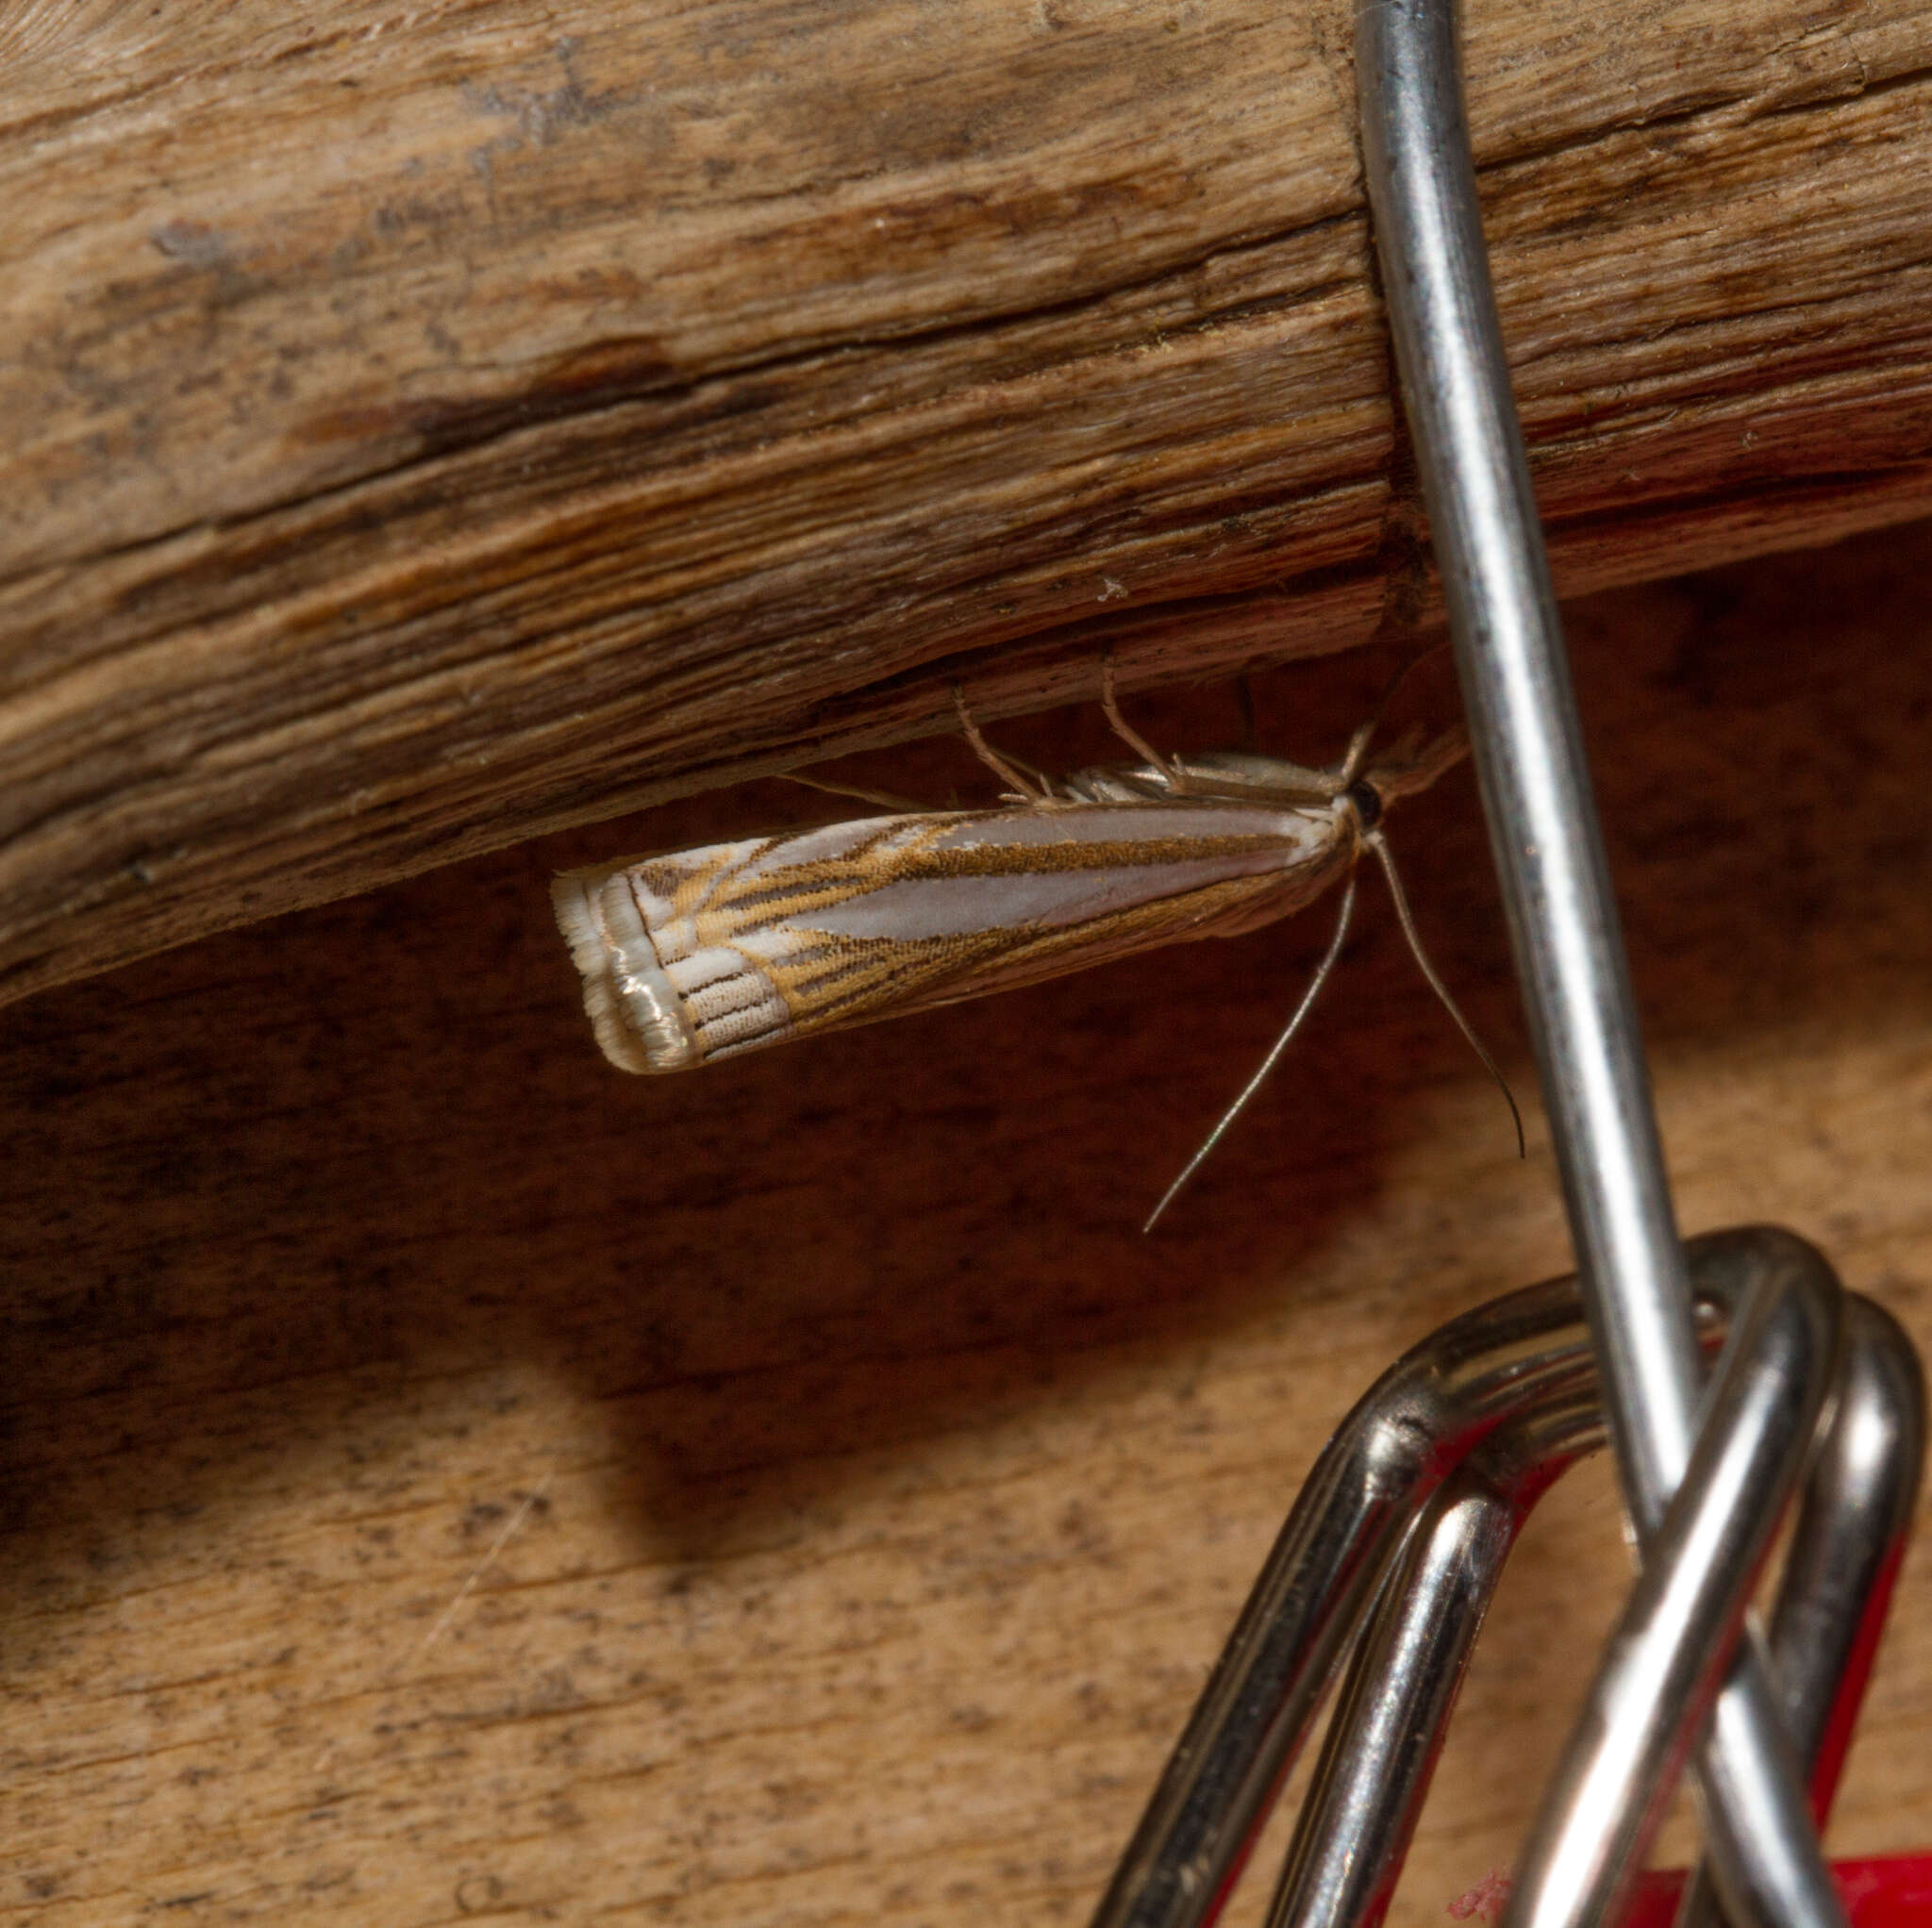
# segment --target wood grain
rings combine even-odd
[[[1103,643],[1139,684],[1337,647],[1428,619],[1361,206],[1345,2],[937,8],[902,0],[800,9],[776,0],[389,8],[23,0],[0,19],[0,997],[675,793],[949,725],[955,678],[992,715],[1089,693]],[[1670,0],[1596,10],[1481,0],[1466,35],[1487,222],[1560,580],[1573,592],[1833,537],[1932,507],[1932,265],[1922,217],[1932,152],[1932,18],[1913,0]]]
[[[0,1921],[49,1928],[146,1920],[418,1928],[463,1920],[770,1924],[1083,1920],[1320,1440],[1387,1359],[1454,1312],[1568,1266],[1557,1189],[1518,1027],[1473,784],[1461,772],[1391,821],[1429,944],[1531,1110],[1531,1160],[1516,1162],[1506,1111],[1417,976],[1376,893],[1327,1001],[1257,1109],[1152,1242],[1132,1228],[1270,1037],[1328,935],[1321,911],[1244,941],[1187,946],[1025,992],[657,1080],[624,1078],[596,1054],[545,899],[546,872],[607,841],[669,845],[815,813],[825,803],[777,784],[708,796],[240,932],[11,1007],[0,1020],[5,1554],[0,1610],[7,1830]],[[1932,889],[1923,752],[1932,713],[1931,526],[1574,605],[1579,679],[1686,1227],[1783,1221],[1932,1342]],[[1487,1628],[1393,1920],[1420,1928],[1513,1853],[1625,1570],[1602,1467],[1572,1475],[1533,1521]],[[1832,1840],[1846,1854],[1932,1843],[1932,1565],[1911,1551]],[[1331,753],[1382,673],[1367,656],[1288,670],[1259,687],[1266,733],[1306,756]],[[1002,729],[1042,762],[1076,761],[1104,746],[1087,706]],[[1166,741],[1213,741],[1227,723],[1221,692],[1135,710]],[[878,781],[972,780],[964,750],[943,742],[879,756]]]

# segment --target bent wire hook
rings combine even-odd
[[[1699,1387],[1690,1306],[1624,957],[1484,246],[1462,96],[1453,0],[1357,0],[1356,50],[1366,175],[1396,358],[1441,572],[1481,787],[1605,1392],[1607,1415],[1626,1504],[1642,1548],[1652,1544],[1691,1457]],[[1717,1887],[1734,1922],[1841,1928],[1842,1920],[1771,1689],[1759,1638],[1747,1635],[1697,1760]]]
[[[1307,1481],[1093,1918],[1093,1928],[1200,1928],[1218,1920],[1354,1637],[1361,1633],[1268,1919],[1271,1928],[1341,1928],[1380,1921],[1399,1872],[1470,1652],[1507,1553],[1534,1502],[1576,1457],[1602,1445],[1605,1437],[1576,1280],[1567,1278],[1498,1299],[1445,1325],[1390,1368],[1341,1423]],[[1586,1797],[1557,1802],[1573,1864],[1587,1863],[1590,1882],[1567,1886],[1528,1864],[1517,1886],[1540,1909],[1563,1901],[1587,1920],[1614,1919],[1614,1897],[1642,1849],[1654,1786],[1667,1786],[1713,1688],[1768,1530],[1795,1477],[1822,1398],[1833,1394],[1781,1584],[1774,1637],[1785,1717],[1807,1763],[1819,1813],[1827,1810],[1911,1521],[1924,1453],[1924,1392],[1915,1355],[1894,1321],[1865,1300],[1848,1299],[1840,1355],[1838,1283],[1816,1252],[1790,1235],[1760,1226],[1693,1239],[1687,1250],[1709,1348],[1732,1327],[1705,1459],[1728,1457],[1746,1478],[1734,1493],[1703,1476],[1672,1515],[1611,1648],[1627,1672],[1674,1672],[1683,1687],[1673,1699],[1598,1679],[1599,1720],[1557,1783]],[[1712,1558],[1710,1527],[1734,1544]]]

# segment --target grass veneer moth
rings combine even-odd
[[[1424,954],[1379,827],[1389,805],[1431,784],[1467,752],[1461,730],[1366,761],[1374,721],[1357,730],[1341,765],[1324,771],[1246,752],[1160,756],[1127,726],[1114,699],[1109,664],[1102,701],[1114,729],[1144,760],[1083,770],[1058,781],[1024,775],[989,747],[960,703],[961,723],[976,752],[1012,788],[999,808],[899,812],[567,873],[552,884],[557,916],[579,972],[595,1037],[613,1064],[631,1072],[675,1072],[786,1040],[1008,989],[1171,942],[1243,934],[1304,907],[1339,880],[1346,885],[1335,936],[1299,1007],[1262,1065],[1158,1207],[1155,1219],[1211,1149],[1285,1050],[1339,956],[1354,904],[1356,865],[1367,849],[1388,875],[1401,923],[1426,978],[1493,1074],[1495,1068]]]

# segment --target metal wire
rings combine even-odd
[[[1513,1293],[1445,1325],[1387,1371],[1338,1429],[1306,1484],[1093,1919],[1096,1928],[1195,1928],[1217,1920],[1370,1602],[1374,1613],[1349,1670],[1270,1919],[1278,1928],[1376,1921],[1394,1886],[1470,1649],[1510,1544],[1534,1501],[1573,1460],[1604,1441],[1575,1280]],[[1784,1574],[1775,1624],[1779,1671],[1793,1724],[1804,1733],[1821,1811],[1827,1805],[1891,1588],[1917,1490],[1924,1443],[1924,1394],[1910,1344],[1883,1312],[1853,1299],[1845,1322],[1851,1338]],[[1690,1241],[1688,1255],[1711,1346],[1734,1314],[1742,1337],[1728,1376],[1757,1411],[1712,1437],[1786,1459],[1771,1484],[1756,1483],[1755,1510],[1774,1513],[1820,1395],[1838,1287],[1822,1258],[1790,1235],[1754,1227]],[[1724,1651],[1693,1616],[1648,1650],[1709,1674]],[[1740,1571],[1674,1542],[1651,1566],[1656,1587]],[[1632,1854],[1637,1845],[1614,1803],[1594,1816],[1602,1853]],[[1677,1703],[1675,1727],[1651,1744],[1682,1748],[1696,1708]],[[1643,1698],[1627,1699],[1621,1719],[1645,1720]],[[1781,1355],[1762,1353],[1767,1325]]]
[[[1462,98],[1453,0],[1357,0],[1356,51],[1368,185],[1398,366],[1441,573],[1480,780],[1595,1344],[1624,1491],[1641,1545],[1654,1539],[1691,1457],[1699,1381],[1686,1286],[1635,1012],[1484,247]],[[1842,1920],[1755,1641],[1746,1640],[1699,1761],[1716,1881],[1735,1922],[1836,1928]]]
[[[1093,1918],[1094,1928],[1191,1928],[1212,1920],[1315,1720],[1323,1696],[1413,1518],[1457,1461],[1507,1421],[1520,1404],[1574,1394],[1589,1388],[1592,1366],[1573,1283],[1561,1282],[1511,1295],[1444,1327],[1390,1369],[1339,1427],[1307,1478]]]
[[[1608,1641],[1523,1855],[1505,1920],[1534,1928],[1585,1928],[1617,1920],[1673,1793],[1680,1767],[1709,1715],[1787,1500],[1797,1482],[1822,1404],[1835,1376],[1841,1332],[1837,1285],[1815,1254],[1774,1248],[1712,1383],[1689,1468],[1665,1520],[1647,1544],[1642,1573]]]
[[[1529,1411],[1495,1434],[1463,1462],[1431,1499],[1406,1542],[1340,1697],[1267,1920],[1268,1928],[1302,1928],[1379,1920],[1388,1910],[1447,1729],[1449,1716],[1505,1562],[1534,1503],[1578,1455],[1605,1443],[1595,1401],[1584,1399]]]
[[[1898,1322],[1873,1302],[1855,1295],[1847,1297],[1839,1413],[1808,1474],[1806,1500],[1790,1547],[1770,1639],[1784,1726],[1807,1770],[1812,1812],[1821,1828],[1830,1810],[1915,1509],[1925,1451],[1925,1389],[1918,1356]],[[1682,1928],[1710,1928],[1721,1917],[1708,1871],[1699,1867],[1677,1916]]]

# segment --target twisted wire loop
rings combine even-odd
[[[1379,1922],[1398,1876],[1468,1657],[1510,1546],[1540,1494],[1607,1432],[1578,1283],[1573,1277],[1510,1294],[1447,1324],[1388,1370],[1341,1425],[1307,1479],[1092,1920],[1094,1928],[1198,1928],[1218,1919],[1329,1688],[1350,1664],[1270,1912],[1269,1927]],[[1698,1238],[1685,1247],[1707,1352],[1728,1331],[1690,1477],[1657,1535],[1605,1662],[1520,1871],[1511,1905],[1534,1922],[1614,1920],[1679,1767],[1717,1693],[1775,1524],[1802,1472],[1807,1480],[1772,1630],[1782,1712],[1807,1765],[1819,1816],[1828,1808],[1909,1525],[1924,1454],[1924,1392],[1916,1356],[1893,1321],[1868,1301],[1844,1297],[1820,1255],[1787,1232],[1757,1226]],[[1708,1905],[1708,1891],[1693,1882],[1688,1906]]]
[[[1484,243],[1461,85],[1454,0],[1357,0],[1355,41],[1364,167],[1392,342],[1439,566],[1484,802],[1595,1350],[1603,1365],[1606,1417],[1627,1508],[1646,1562],[1691,1459],[1697,1426],[1698,1371],[1690,1306],[1630,985]],[[1695,1760],[1715,1886],[1738,1928],[1842,1928],[1843,1918],[1812,1825],[1758,1636],[1749,1622]],[[1505,1921],[1543,1923],[1520,1888]]]

